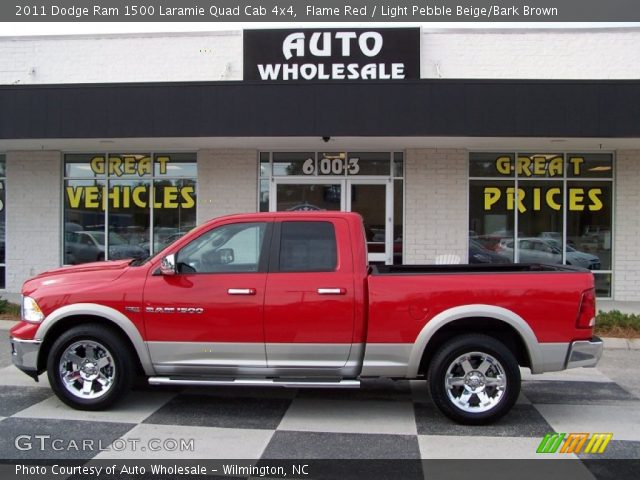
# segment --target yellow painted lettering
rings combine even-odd
[[[548,173],[550,177],[557,176],[563,176],[563,157],[559,156],[556,156],[549,161],[548,168]]]
[[[121,168],[122,163],[122,159],[119,157],[109,157],[108,163],[109,165],[109,175],[122,176],[123,172]]]
[[[569,191],[569,211],[584,211],[584,206],[583,202],[584,198],[584,190],[581,188],[570,188]]]
[[[71,208],[79,208],[83,193],[83,187],[75,187],[67,186],[66,189],[68,201]]]
[[[171,159],[167,156],[159,156],[155,158],[159,165],[159,173],[163,175],[167,173],[167,163],[169,163]]]
[[[560,195],[561,193],[561,189],[559,188],[550,188],[546,193],[546,201],[549,207],[557,211],[561,210],[561,204],[560,204],[556,202],[554,197]]]
[[[146,187],[142,186],[138,186],[132,189],[132,198],[133,202],[137,207],[141,208],[145,208],[147,207],[147,203],[141,198],[141,195],[147,192],[147,191]]]
[[[585,161],[583,157],[571,157],[568,161],[572,164],[573,170],[573,175],[576,176],[580,176],[581,174],[581,169],[582,165]]]
[[[178,201],[177,203],[178,195],[178,187],[174,186],[168,186],[164,188],[164,193],[163,204],[164,208],[178,208]]]
[[[546,172],[547,162],[545,157],[537,156],[536,155],[533,159],[533,166],[534,174],[538,176],[544,176]]]
[[[118,186],[114,186],[108,194],[107,196],[110,201],[110,206],[114,208],[120,208],[120,187]]]
[[[536,211],[540,211],[541,209],[541,189],[537,188],[533,189],[533,210]]]
[[[518,188],[517,192],[518,204],[518,209],[520,213],[525,213],[527,210],[524,204],[524,200],[526,195],[525,190],[521,188]]]
[[[99,187],[95,186],[88,186],[84,187],[85,205],[86,208],[99,208],[100,206],[99,202],[100,198],[99,191]]]
[[[515,188],[513,187],[509,187],[506,189],[507,201],[507,207],[506,207],[508,211],[514,210],[515,206]]]
[[[517,170],[518,175],[527,177],[531,176],[531,169],[530,171],[531,163],[531,159],[528,157],[524,156],[520,156],[519,158],[518,156],[518,172]]]
[[[150,156],[146,156],[144,157],[138,161],[138,174],[141,176],[147,175],[151,175],[152,173],[152,162]]]
[[[492,206],[500,199],[501,195],[500,189],[496,187],[485,187],[484,192],[484,210],[487,211],[491,210]],[[187,188],[193,189],[193,187],[185,187],[181,190],[183,198],[187,199],[186,198],[184,193]],[[190,208],[189,206],[185,208]]]
[[[193,186],[187,186],[180,189],[180,193],[184,201],[182,203],[182,208],[193,208],[195,205],[195,200],[193,196],[195,194],[195,190]]]
[[[511,175],[511,158],[507,156],[502,156],[498,158],[497,157],[495,165],[496,169],[500,174],[505,175]]]
[[[137,163],[135,157],[131,156],[124,156],[123,161],[123,170],[124,174],[131,175],[133,175],[137,173]]]
[[[590,211],[600,211],[603,207],[603,203],[600,197],[602,194],[602,188],[593,188],[588,191],[588,196],[592,203],[588,207]]]
[[[100,156],[96,156],[91,159],[90,164],[91,168],[94,173],[99,175],[105,173],[105,161],[104,157]]]

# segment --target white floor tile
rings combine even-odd
[[[452,436],[428,435],[419,435],[418,440],[422,459],[472,459],[476,458],[489,459],[532,459],[551,458],[549,454],[537,454],[536,450],[543,438],[504,437]],[[577,458],[572,454],[565,454],[561,455],[554,455],[554,459],[566,459]]]
[[[417,432],[413,404],[409,401],[349,400],[308,399],[299,398],[294,400],[291,406],[283,418],[278,429],[285,430],[344,433],[366,433],[415,435]]]
[[[534,405],[556,432],[562,432],[566,433],[577,432],[602,433],[613,433],[613,440],[627,440],[640,441],[640,403],[631,402],[628,406],[611,405],[607,406],[595,405],[588,405],[572,406],[568,405],[538,404]]]
[[[31,418],[42,418],[76,420],[102,421],[107,422],[140,423],[171,399],[176,393],[163,392],[134,391],[106,411],[87,411],[79,412],[64,404],[55,396],[49,398],[17,413],[14,417]]]
[[[0,369],[0,385],[19,386],[35,387],[50,388],[46,372],[39,376],[39,381],[37,382],[13,365],[8,366]]]
[[[131,430],[114,445],[117,449],[103,451],[94,458],[99,459],[164,459],[169,458],[192,459],[257,459],[262,455],[273,434],[274,430],[238,429],[166,425],[140,424]],[[174,444],[180,446],[182,442],[188,449],[175,448]],[[135,442],[135,450],[130,446]],[[168,447],[155,450],[164,445]]]

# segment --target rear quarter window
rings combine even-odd
[[[279,272],[320,272],[335,271],[337,263],[337,251],[335,231],[334,225],[330,222],[302,221],[283,222],[281,228],[281,238],[279,256]]]

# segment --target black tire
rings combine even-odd
[[[129,347],[119,334],[107,327],[95,324],[87,324],[71,328],[54,341],[47,358],[47,372],[49,381],[54,392],[64,403],[76,409],[93,411],[106,409],[126,394],[131,388],[136,376],[135,359]],[[87,393],[80,391],[88,383]],[[61,361],[64,354],[67,361]],[[80,361],[84,367],[80,369]],[[65,383],[64,376],[69,379]],[[71,358],[79,360],[74,362]]]
[[[520,393],[521,379],[518,363],[509,349],[501,342],[489,336],[480,334],[469,334],[451,339],[437,351],[430,364],[428,374],[429,389],[434,403],[443,414],[458,423],[470,425],[481,425],[495,422],[507,413],[515,403]],[[503,375],[504,383],[498,375]],[[461,357],[467,360],[468,364],[464,360],[460,362]]]

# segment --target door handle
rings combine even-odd
[[[231,295],[255,295],[256,293],[256,289],[252,288],[229,288],[228,290],[228,294]]]
[[[346,289],[344,288],[317,288],[317,293],[321,295],[342,295],[346,294]]]

